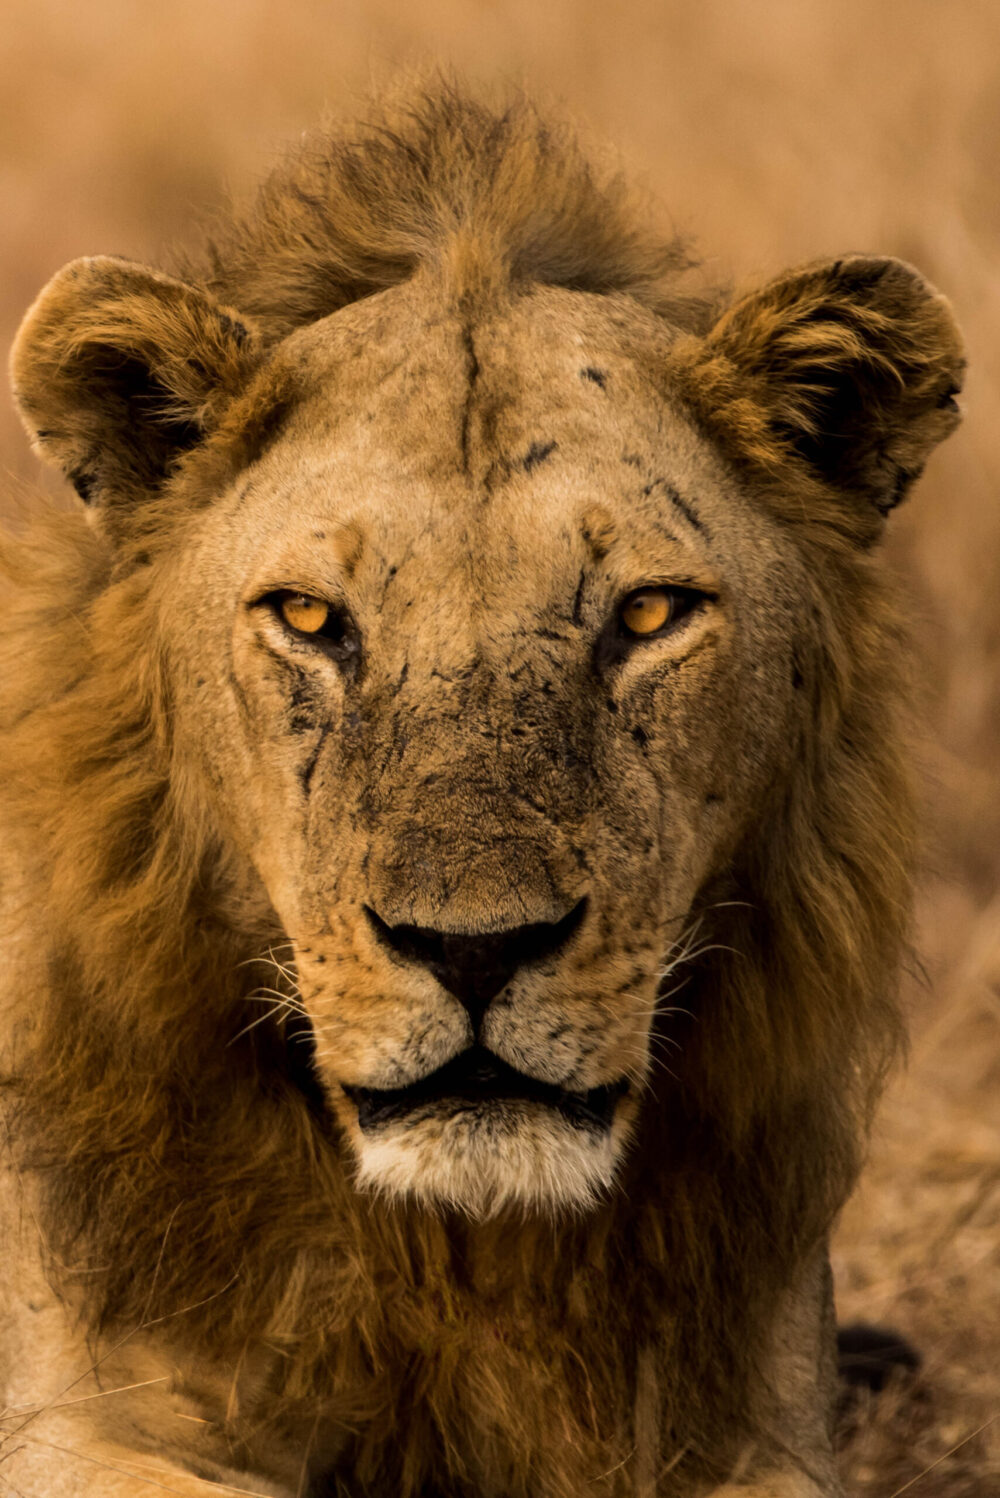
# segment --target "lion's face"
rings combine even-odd
[[[670,967],[697,937],[698,911],[728,898],[716,874],[743,875],[758,907],[780,898],[804,908],[865,893],[855,831],[867,805],[883,806],[892,776],[865,756],[882,729],[863,717],[879,694],[880,629],[865,618],[870,546],[934,446],[955,426],[963,353],[948,305],[907,265],[858,256],[795,270],[733,303],[699,334],[683,335],[632,295],[572,290],[578,236],[539,238],[541,218],[514,216],[498,249],[494,201],[482,200],[475,234],[459,215],[440,219],[414,262],[413,239],[376,296],[328,282],[296,247],[260,267],[240,249],[236,293],[265,289],[263,321],[247,325],[204,289],[117,259],[78,260],[53,279],[25,320],[13,354],[14,388],[33,437],[95,508],[112,592],[134,637],[157,726],[143,793],[167,780],[186,835],[181,859],[224,839],[254,882],[250,942],[261,932],[260,884],[287,932],[319,1072],[367,1184],[484,1215],[505,1206],[584,1205],[609,1184],[649,1091],[674,1085],[655,1011],[670,1004]],[[766,1040],[767,971],[751,1015],[739,1010],[737,951],[730,988],[729,1072],[739,1024]],[[716,1012],[695,1016],[701,1065],[722,1022]],[[118,864],[135,867],[135,829],[122,812]],[[789,846],[798,848],[797,883],[774,893]],[[802,937],[795,961],[822,962],[822,938]],[[853,1004],[869,1002],[852,955]],[[896,896],[883,899],[883,922],[899,921]],[[510,268],[538,255],[533,281]],[[247,906],[214,912],[240,925]],[[786,1001],[778,1027],[799,1023]]]
[[[215,807],[257,869],[290,938],[320,1072],[356,1154],[362,1182],[485,1214],[504,1205],[586,1204],[610,1182],[651,1079],[670,1086],[669,1059],[651,1053],[650,1026],[697,894],[753,814],[790,732],[797,583],[795,550],[737,488],[715,452],[670,405],[650,374],[668,343],[643,317],[568,292],[540,291],[471,333],[402,287],[297,334],[285,349],[301,394],[277,441],[193,526],[163,591],[170,601],[165,626],[180,740],[199,761]]]

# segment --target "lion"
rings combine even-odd
[[[8,581],[0,766],[5,801],[3,1111],[7,1136],[1,1489],[29,1498],[249,1493],[275,1498],[830,1497],[839,1492],[829,1432],[836,1371],[827,1235],[857,1173],[872,1105],[901,1035],[896,976],[906,946],[914,835],[906,734],[907,635],[878,546],[888,516],[957,419],[963,348],[947,302],[904,262],[863,254],[807,265],[740,295],[690,290],[685,248],[655,233],[627,185],[524,99],[495,104],[441,80],[378,102],[366,124],[308,138],[263,186],[255,204],[169,273],[113,257],[78,259],[50,280],[24,321],[11,357],[14,395],[39,454],[66,474],[79,500],[38,507],[3,545]]]

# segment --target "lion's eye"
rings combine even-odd
[[[335,607],[317,596],[288,590],[270,594],[266,600],[285,624],[298,635],[309,637],[326,648],[341,652],[348,649],[351,642],[346,616]]]
[[[287,630],[293,649],[296,641],[300,649],[306,642],[330,658],[344,671],[356,672],[360,660],[361,642],[358,631],[347,608],[294,588],[272,590],[258,596],[252,605],[254,609],[264,610]]]
[[[626,597],[620,608],[620,619],[628,633],[638,636],[649,636],[661,630],[682,613],[681,596],[677,591],[664,587],[650,587],[637,590]]]
[[[286,624],[300,632],[308,634],[318,634],[329,621],[331,614],[330,606],[320,599],[304,594],[287,593],[279,596],[277,601],[279,611]]]

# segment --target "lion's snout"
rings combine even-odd
[[[367,834],[364,868],[366,901],[388,927],[409,926],[456,934],[511,931],[522,926],[558,922],[591,890],[592,878],[584,857],[587,830],[585,812],[535,776],[533,784],[526,765],[485,761],[428,770],[412,784],[380,782],[378,796],[364,789],[358,799],[361,822]]]
[[[365,914],[380,944],[399,962],[420,964],[466,1008],[476,1037],[488,1006],[522,967],[554,958],[573,940],[585,916],[587,899],[578,900],[558,921],[538,921],[493,931],[441,930],[407,923],[389,924],[371,907],[365,906]]]

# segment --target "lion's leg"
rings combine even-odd
[[[839,1490],[817,1486],[810,1478],[794,1473],[776,1473],[769,1476],[764,1476],[747,1484],[728,1484],[714,1490],[712,1498],[839,1498]]]
[[[45,1275],[37,1209],[30,1180],[20,1177],[0,1156],[0,1262],[8,1271],[0,1283],[0,1498],[157,1498],[164,1493],[186,1498],[295,1498],[293,1487],[230,1469],[231,1451],[196,1444],[199,1433],[210,1429],[193,1403],[171,1389],[173,1368],[153,1351],[126,1336],[117,1354],[94,1359],[71,1312],[52,1291]]]
[[[164,1493],[186,1498],[295,1498],[290,1489],[262,1484],[252,1476],[219,1467],[202,1477],[165,1459],[95,1440],[79,1429],[52,1425],[5,1437],[0,1446],[0,1498],[159,1498]]]

